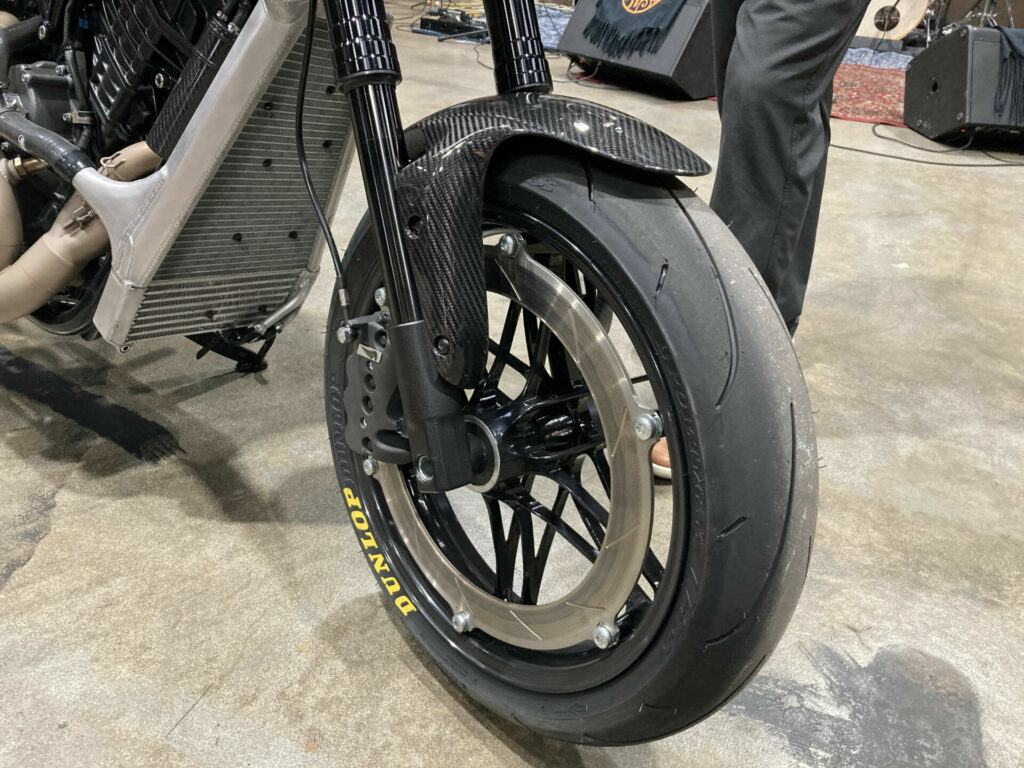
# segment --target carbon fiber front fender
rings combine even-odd
[[[426,324],[433,340],[443,336],[451,342],[449,354],[438,357],[439,372],[447,380],[458,387],[474,387],[484,369],[488,328],[484,262],[481,234],[484,180],[495,149],[512,137],[532,135],[552,140],[575,150],[654,173],[683,176],[701,176],[711,171],[707,163],[680,143],[651,126],[625,114],[597,104],[559,96],[519,93],[466,102],[429,116],[407,130],[407,142],[414,159],[399,173],[398,195],[407,230],[409,249]]]

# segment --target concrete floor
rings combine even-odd
[[[794,623],[760,676],[722,712],[688,732],[654,744],[619,750],[580,748],[539,738],[483,712],[437,675],[388,613],[342,514],[327,446],[320,382],[327,279],[273,352],[268,373],[242,379],[216,358],[195,363],[193,345],[174,339],[141,345],[125,357],[103,344],[51,338],[24,322],[0,329],[0,485],[0,766],[584,765],[589,766],[1021,766],[1024,762],[1024,375],[1023,168],[963,169],[917,165],[834,150],[821,224],[820,247],[798,344],[817,414],[821,460],[821,512],[814,561]],[[406,77],[400,99],[407,119],[490,91],[490,74],[475,63],[474,48],[399,33]],[[559,83],[558,91],[615,105],[666,129],[714,162],[719,123],[713,103],[678,104],[624,92]],[[866,125],[835,122],[836,143],[935,159],[874,139]],[[344,242],[363,207],[354,183],[337,228]],[[87,427],[96,415],[121,429],[104,439]],[[705,198],[712,187],[709,177],[695,183]],[[948,162],[989,162],[975,153]],[[61,416],[45,403],[63,402]]]

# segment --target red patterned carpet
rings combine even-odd
[[[897,69],[885,69],[844,63],[840,65],[834,83],[834,98],[832,116],[836,118],[873,123],[883,123],[903,127],[905,72]]]

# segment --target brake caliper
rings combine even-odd
[[[395,367],[388,336],[389,317],[384,311],[354,319],[347,323],[348,343],[356,346],[355,354],[350,354],[346,365],[347,381],[343,399],[347,419],[346,430],[346,441],[350,449],[357,454],[371,456],[379,462],[399,465],[412,463],[412,458],[408,439],[404,436],[402,413]]]

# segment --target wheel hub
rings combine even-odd
[[[579,411],[581,396],[571,401],[561,397],[553,401],[540,397],[522,403],[514,403],[503,408],[496,406],[478,410],[467,418],[467,426],[479,445],[478,469],[471,489],[483,493],[513,479],[528,474],[545,475],[566,465],[587,448],[595,448],[604,442],[599,425],[595,424],[589,410]]]

